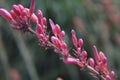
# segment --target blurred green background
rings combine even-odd
[[[75,29],[76,32],[78,37],[83,38],[84,42],[84,48],[87,52],[88,50],[88,55],[89,57],[93,57],[92,45],[96,45],[97,46],[99,51],[103,51],[107,57],[109,62],[108,61],[109,66],[108,66],[110,70],[114,70],[117,76],[118,80],[120,80],[120,48],[120,1],[118,0],[35,0],[37,1],[36,6],[36,12],[38,9],[42,10],[42,11],[44,15],[47,19],[51,18],[54,22],[59,24],[64,31],[65,29],[66,35],[66,41],[69,46],[70,50],[72,48],[71,37],[71,29]],[[25,32],[15,30],[10,27],[10,23],[8,22],[0,16],[0,80],[97,80],[91,76],[88,72],[84,70],[80,70],[80,68],[74,65],[70,65],[63,63],[60,59],[59,55],[54,53],[53,50],[46,50],[38,45],[38,40],[36,36],[29,33],[23,33]],[[11,9],[13,4],[19,4],[19,3],[29,8],[30,0],[0,0],[0,8],[4,8],[8,10],[10,10]]]

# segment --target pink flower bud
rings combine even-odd
[[[11,15],[7,10],[0,8],[0,15],[6,19],[10,21],[13,19]]]
[[[87,52],[86,51],[82,51],[81,55],[81,59],[86,62],[87,56]]]
[[[38,9],[37,14],[38,19],[40,19],[40,21],[43,16],[43,14],[41,10],[39,10]]]
[[[112,80],[110,76],[108,75],[106,75],[106,80]]]
[[[12,9],[10,12],[10,13],[14,20],[15,18],[16,20],[17,15],[16,14]]]
[[[61,31],[59,35],[61,37],[59,38],[64,38],[65,36],[65,31]]]
[[[63,54],[66,56],[68,56],[68,49],[66,48],[67,49],[62,49]]]
[[[77,59],[69,57],[65,58],[63,58],[63,62],[69,64],[78,64],[78,63]]]
[[[113,71],[111,71],[110,75],[113,80],[115,77],[115,72]]]
[[[37,24],[36,27],[36,33],[39,34],[43,34],[43,30],[40,24]]]
[[[81,47],[83,46],[83,39],[79,39],[78,42],[78,46]]]
[[[38,21],[38,20],[37,16],[33,13],[31,16],[32,21],[37,23]]]
[[[77,42],[78,44],[76,34],[74,30],[71,31],[72,35],[72,41],[75,47],[77,48]]]
[[[49,20],[50,25],[53,31],[54,27],[55,29],[55,25],[54,23],[50,18]]]
[[[58,48],[60,49],[61,48],[61,44],[58,38],[54,36],[52,36],[51,39],[52,43]]]
[[[36,3],[35,5],[36,1],[37,0],[31,0],[30,8],[29,12],[30,10],[30,17],[33,13],[35,8]]]
[[[89,58],[89,62],[90,66],[94,68],[95,64],[95,63],[93,58]]]
[[[81,52],[81,48],[77,48],[77,52],[78,56],[79,56]]]
[[[47,22],[47,21],[45,17],[43,18],[42,19],[42,23],[44,26]]]
[[[65,42],[63,41],[61,41],[61,48],[63,49],[67,49],[67,46]]]
[[[43,41],[41,42],[46,42],[42,40],[45,40],[45,36],[43,34],[39,34],[39,40]]]
[[[100,59],[104,65],[107,61],[107,59],[103,52],[100,52],[99,55]]]
[[[97,48],[95,47],[97,46],[93,46],[94,56],[95,59],[97,63],[101,60],[100,59]]]
[[[55,30],[54,30],[57,35],[59,35],[61,31],[61,29],[59,25],[57,23],[55,26]]]
[[[21,11],[25,9],[20,3],[18,6],[19,7]]]
[[[52,31],[54,34],[55,35],[56,35],[55,26],[54,22],[50,19],[49,18],[49,22],[52,29]]]
[[[60,25],[55,25],[53,21],[50,19],[49,18],[49,22],[52,29],[53,34],[56,36],[61,32],[61,30],[59,26]]]
[[[12,10],[13,8],[13,11],[17,14],[15,15],[19,16],[21,11],[18,5],[13,5]]]
[[[25,10],[25,14],[28,15],[29,15],[29,9],[27,8],[23,9]]]
[[[21,12],[20,11],[20,16],[23,17],[26,15],[26,11],[24,7],[20,4],[17,6],[19,7]]]

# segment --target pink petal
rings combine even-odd
[[[13,19],[10,13],[6,10],[2,8],[0,8],[0,15],[6,19],[10,21]]]

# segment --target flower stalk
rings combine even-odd
[[[100,80],[115,80],[115,75],[114,71],[109,71],[107,62],[107,58],[104,54],[103,52],[98,52],[98,51],[96,47],[97,46],[93,46],[93,48],[94,58],[88,58],[87,56],[88,54],[86,50],[83,50],[83,39],[79,38],[79,39],[77,38],[76,33],[73,29],[71,32],[72,38],[72,42],[74,46],[72,55],[73,54],[77,56],[75,57],[70,54],[70,50],[67,45],[64,38],[65,38],[65,31],[62,30],[58,24],[55,24],[50,18],[49,21],[52,31],[50,32],[54,35],[50,36],[48,31],[47,30],[47,21],[45,17],[43,15],[41,10],[38,10],[37,13],[34,13],[35,5],[36,0],[31,0],[30,8],[24,8],[21,4],[17,5],[13,5],[13,7],[11,11],[9,12],[6,10],[2,8],[0,8],[0,15],[2,16],[11,23],[12,27],[18,30],[23,30],[25,32],[29,32],[36,35],[38,37],[39,41],[40,44],[46,49],[53,48],[55,53],[61,54],[62,55],[62,59],[64,63],[69,64],[73,64],[78,66],[82,69],[87,70],[96,77]],[[36,25],[36,29],[34,30],[32,29],[31,22],[35,23]]]

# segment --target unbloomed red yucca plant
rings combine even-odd
[[[10,22],[12,28],[19,30],[23,30],[25,32],[29,32],[34,34],[38,37],[39,41],[39,42],[43,47],[48,49],[51,48],[55,51],[54,52],[62,55],[62,59],[64,63],[69,64],[73,64],[78,66],[82,69],[88,70],[90,73],[98,79],[101,80],[115,80],[115,72],[108,69],[107,57],[106,57],[102,51],[98,52],[98,51],[95,45],[93,46],[94,58],[88,58],[87,55],[88,55],[87,51],[83,49],[83,43],[84,43],[82,38],[77,38],[76,33],[73,29],[71,32],[72,37],[72,42],[74,46],[73,53],[75,55],[76,55],[75,57],[70,54],[70,50],[67,45],[64,38],[65,38],[65,31],[61,29],[59,25],[54,23],[50,18],[49,21],[52,31],[51,33],[54,35],[50,36],[48,31],[47,28],[48,28],[46,24],[47,24],[47,20],[46,19],[43,15],[41,10],[38,10],[37,13],[34,13],[35,6],[36,0],[31,0],[30,8],[26,8],[21,5],[22,4],[14,5],[10,11],[5,10],[4,8],[0,8],[0,15]],[[36,24],[36,30],[34,30],[33,31],[31,22]]]

